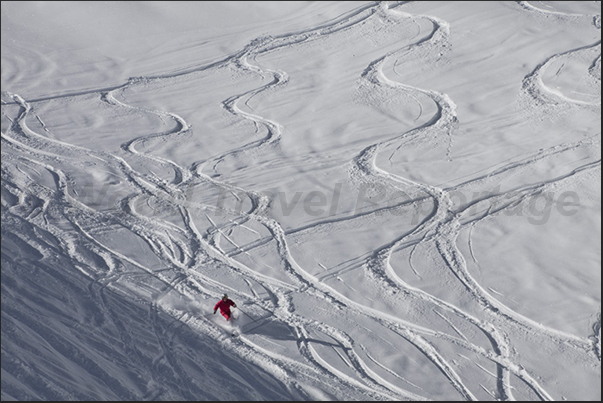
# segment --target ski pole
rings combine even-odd
[[[240,311],[249,318],[253,320],[255,322],[256,322],[258,321],[243,311],[239,308]]]
[[[266,324],[267,322],[267,318],[263,318],[263,320],[258,324],[248,329],[243,330],[246,332],[250,332]]]

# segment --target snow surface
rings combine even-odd
[[[601,36],[600,2],[25,2],[2,1],[2,374],[1,400],[600,400],[601,396]],[[232,325],[211,310],[224,291],[238,304]]]

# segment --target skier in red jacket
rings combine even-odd
[[[233,314],[230,309],[231,305],[232,307],[236,307],[236,305],[233,301],[229,299],[227,294],[224,294],[221,300],[215,305],[213,314],[214,313],[215,314],[218,309],[220,309],[220,313],[225,317],[228,322]]]

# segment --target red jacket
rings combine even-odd
[[[236,304],[231,300],[229,299],[225,300],[227,301],[221,300],[215,305],[214,310],[215,311],[219,308],[221,312],[230,313],[230,308],[231,306],[235,306],[236,308]]]

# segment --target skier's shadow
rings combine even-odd
[[[243,332],[247,334],[253,334],[260,335],[264,337],[276,340],[293,341],[299,343],[303,341],[324,345],[326,346],[344,348],[341,344],[328,342],[321,340],[309,338],[301,338],[296,335],[291,327],[284,323],[277,321],[267,321],[264,323],[249,325],[248,330],[243,329]]]

